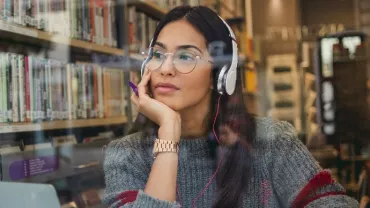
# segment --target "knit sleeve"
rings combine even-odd
[[[298,138],[293,126],[287,122],[276,122],[270,132],[270,162],[271,160],[270,172],[273,182],[274,189],[278,195],[279,201],[283,207],[358,207],[359,205],[356,200],[346,195],[344,188],[338,183],[333,180],[330,172],[322,169],[318,163],[313,157],[306,147]]]
[[[143,192],[151,167],[147,167],[149,163],[144,160],[149,160],[143,155],[144,150],[140,149],[140,145],[133,145],[131,140],[138,140],[138,138],[125,138],[110,143],[106,149],[105,154],[104,166],[105,182],[106,187],[104,191],[103,200],[105,204],[109,205],[110,208],[132,208],[136,207],[145,208],[168,208],[179,207],[176,202],[163,201],[152,197]]]

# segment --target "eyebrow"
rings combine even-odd
[[[176,49],[187,49],[192,48],[197,50],[202,54],[204,53],[197,47],[193,45],[181,45],[176,47],[178,48]],[[155,45],[157,45],[163,48],[163,49],[167,49],[166,48],[165,44],[164,44],[160,42],[155,42],[154,46]]]

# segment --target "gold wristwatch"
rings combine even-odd
[[[159,154],[157,153],[166,152],[171,152],[178,153],[179,151],[179,143],[177,142],[167,140],[155,139],[153,151],[153,154],[154,158]]]

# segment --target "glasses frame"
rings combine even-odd
[[[196,61],[195,65],[194,66],[189,72],[185,73],[181,72],[176,68],[175,59],[172,60],[172,63],[177,72],[181,73],[182,74],[188,74],[192,72],[196,67],[198,63],[198,60],[200,60],[211,63],[211,64],[215,63],[213,61],[206,59],[198,55],[196,55],[193,51],[190,52],[195,54]],[[149,70],[154,71],[160,69],[165,61],[166,61],[169,55],[173,56],[179,51],[177,51],[174,53],[168,52],[164,53],[165,58],[159,66],[158,68],[151,70],[153,69],[149,69]],[[146,53],[147,53],[147,58],[151,56],[149,55],[148,54],[150,54],[152,50],[153,52],[154,47],[149,47]],[[150,59],[147,59],[147,65],[151,60],[153,58],[148,58]],[[145,55],[145,52],[142,53]]]

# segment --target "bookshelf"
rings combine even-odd
[[[4,38],[10,38],[18,40],[24,40],[25,38],[29,38],[36,39],[36,41],[42,41],[54,43],[69,46],[75,48],[82,49],[86,51],[91,51],[121,56],[125,54],[123,50],[118,48],[110,47],[98,44],[76,39],[69,38],[61,35],[43,31],[33,28],[31,28],[2,21],[0,21],[0,35]]]
[[[61,129],[77,128],[88,127],[100,126],[113,125],[123,124],[127,122],[127,116],[118,116],[120,117],[115,117],[96,119],[91,119],[69,120],[65,120],[49,121],[37,123],[28,123],[22,122],[5,124],[7,123],[0,123],[0,134],[7,133],[14,133],[34,131],[41,131]]]

